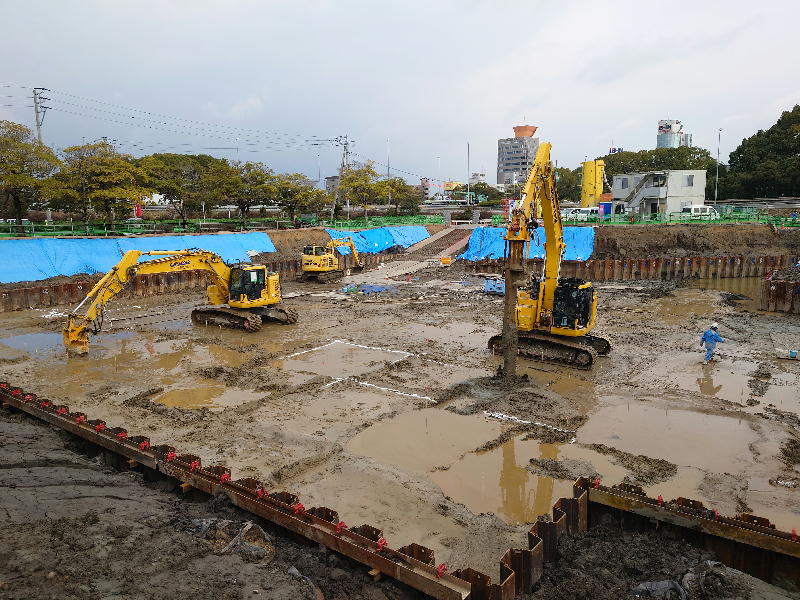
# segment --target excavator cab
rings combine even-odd
[[[229,292],[230,297],[229,306],[236,308],[244,308],[256,306],[262,306],[276,302],[275,297],[280,297],[280,291],[277,273],[268,273],[266,266],[262,265],[239,264],[232,266],[230,271]]]
[[[520,307],[517,312],[517,325],[523,332],[542,327],[552,330],[559,330],[557,334],[569,336],[581,335],[594,326],[596,314],[596,295],[592,283],[578,278],[560,278],[554,292],[552,311],[542,311],[541,315],[536,308],[542,304],[541,294],[543,290],[539,278],[533,275],[527,290],[520,290],[518,299]],[[535,320],[536,314],[540,315],[538,325]]]

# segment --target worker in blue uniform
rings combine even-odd
[[[718,323],[714,322],[709,329],[704,332],[700,339],[700,345],[706,349],[704,364],[708,364],[709,361],[713,359],[717,343],[724,343],[725,341],[718,333]]]

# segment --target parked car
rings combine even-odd
[[[566,214],[562,211],[562,220],[568,221],[581,222],[593,221],[598,220],[600,216],[599,211],[599,207],[580,207],[580,208],[567,209]]]
[[[681,219],[700,220],[711,220],[720,219],[720,216],[714,207],[702,205],[692,205],[690,206],[686,206],[681,209],[680,216]]]

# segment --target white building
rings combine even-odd
[[[692,146],[692,135],[683,131],[683,124],[678,120],[659,120],[658,124],[657,143],[656,148],[676,148],[682,146]]]
[[[672,213],[679,213],[684,206],[703,205],[705,200],[706,170],[665,170],[640,173],[614,175],[612,182],[612,198],[615,213],[627,212],[636,213],[643,217],[654,215],[666,216]]]

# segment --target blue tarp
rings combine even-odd
[[[193,248],[199,248],[217,253],[227,262],[248,261],[247,250],[262,252],[275,252],[276,248],[267,234],[260,232],[249,233],[163,236],[156,237],[53,239],[40,238],[19,240],[0,240],[0,283],[10,283],[86,273],[106,272],[117,263],[126,251],[179,250]]]
[[[457,258],[475,261],[486,259],[499,259],[504,257],[505,247],[505,228],[491,227],[476,227],[471,234],[466,251]],[[577,227],[564,227],[563,232],[566,247],[563,259],[568,260],[587,260],[593,252],[594,246],[594,228],[587,226]],[[533,234],[529,249],[529,258],[544,258],[544,231],[540,228]]]
[[[324,230],[334,239],[346,237],[352,237],[355,247],[359,253],[378,253],[395,246],[406,248],[428,238],[429,234],[424,226],[393,226],[389,227],[383,227],[356,232],[331,229]],[[351,253],[349,248],[341,247],[337,249],[343,255]]]

